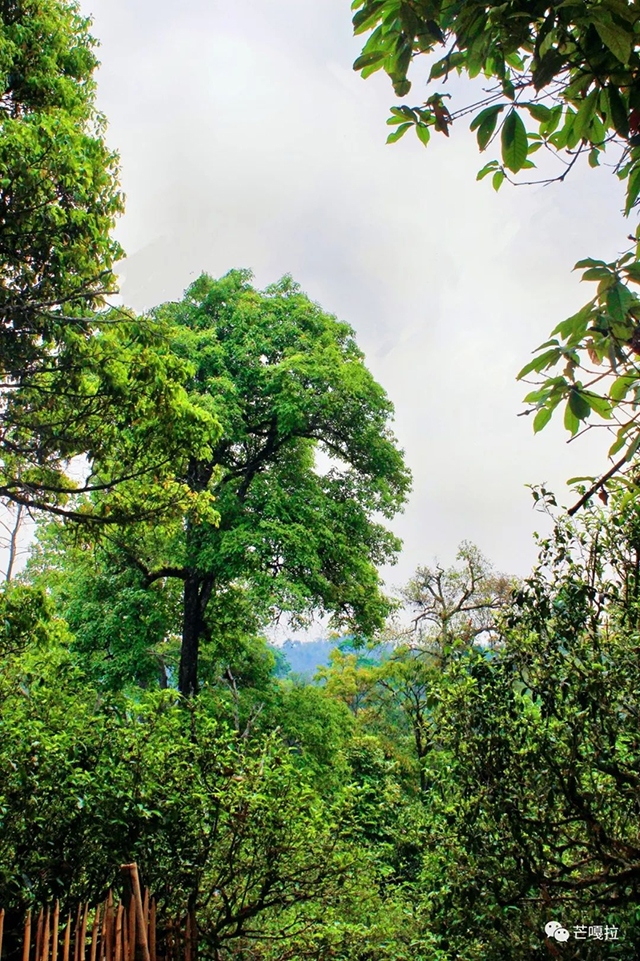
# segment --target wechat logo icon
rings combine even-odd
[[[569,931],[556,921],[549,921],[545,927],[545,931],[548,937],[551,937],[558,941],[563,942],[568,941],[570,936]]]

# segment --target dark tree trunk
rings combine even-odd
[[[183,623],[181,653],[179,671],[179,692],[186,697],[196,696],[198,689],[198,662],[199,642],[202,629],[202,622],[199,578],[193,575],[185,580],[183,607]]]
[[[198,692],[198,658],[200,638],[205,632],[205,612],[211,596],[214,581],[212,576],[197,570],[200,541],[198,527],[193,527],[192,520],[188,518],[186,528],[186,550],[187,562],[191,567],[185,581],[183,597],[183,619],[182,640],[178,684],[180,693],[186,697],[194,697]],[[187,483],[191,491],[201,492],[206,489],[212,474],[213,468],[212,464],[198,462],[191,458],[187,472]]]

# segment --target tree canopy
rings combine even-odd
[[[150,320],[167,328],[171,355],[188,365],[191,375],[186,387],[190,404],[221,425],[221,436],[203,457],[194,455],[175,467],[174,483],[184,485],[194,497],[211,497],[213,513],[202,514],[197,505],[173,522],[121,531],[111,539],[122,560],[141,572],[143,587],[178,578],[183,584],[180,690],[187,695],[196,692],[200,641],[216,633],[212,614],[217,598],[234,589],[248,590],[254,609],[270,620],[283,614],[302,624],[312,613],[331,616],[337,626],[365,636],[381,626],[389,605],[381,592],[377,566],[394,558],[400,543],[381,522],[394,516],[404,503],[410,478],[391,430],[392,404],[367,369],[350,327],[314,305],[288,277],[261,293],[251,286],[249,272],[234,271],[217,281],[204,275],[190,287],[182,301],[157,307]]]

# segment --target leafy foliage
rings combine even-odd
[[[159,325],[140,324],[129,311],[105,310],[105,298],[115,290],[114,264],[123,252],[109,234],[124,204],[118,185],[118,157],[105,143],[105,120],[95,107],[95,42],[75,0],[8,0],[0,6],[0,374],[2,380],[0,495],[17,503],[84,520],[114,521],[161,514],[190,499],[184,489],[170,482],[167,465],[189,451],[202,453],[219,431],[216,422],[190,406],[183,391],[186,369],[167,353]],[[85,504],[80,511],[67,503],[77,489],[111,491],[124,484],[111,500],[103,499],[100,515]],[[103,468],[79,482],[77,464],[69,466],[76,456],[85,456],[92,465],[100,458]],[[146,488],[137,502],[130,481],[145,481]],[[114,435],[118,435],[117,454],[114,458]]]
[[[288,277],[262,293],[251,288],[249,272],[234,271],[217,281],[204,275],[187,290],[184,301],[158,307],[152,318],[169,330],[172,355],[190,367],[189,403],[222,427],[222,435],[212,447],[176,465],[175,483],[185,485],[197,503],[185,516],[185,522],[121,533],[116,548],[144,573],[147,586],[171,576],[184,582],[180,690],[192,694],[198,687],[198,657],[201,638],[208,639],[214,623],[209,604],[234,586],[248,589],[258,616],[273,618],[284,610],[292,621],[302,624],[312,612],[332,615],[335,624],[365,635],[381,625],[389,605],[381,592],[376,565],[393,559],[400,544],[379,519],[389,519],[403,506],[410,479],[390,428],[393,407],[367,369],[350,328],[313,304]],[[196,510],[201,497],[215,499],[213,516]],[[317,468],[317,454],[331,458],[328,471]]]

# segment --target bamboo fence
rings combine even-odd
[[[61,917],[59,900],[34,912],[28,909],[24,922],[24,929],[21,933],[21,956],[12,951],[12,957],[21,957],[21,961],[197,961],[197,929],[194,912],[167,918],[159,925],[156,902],[148,890],[142,891],[136,864],[121,866],[128,877],[129,896],[117,901],[110,889],[106,900],[91,909],[88,903],[79,905],[75,914],[70,911]],[[0,908],[0,961],[3,961],[3,940],[5,925],[5,910]]]

